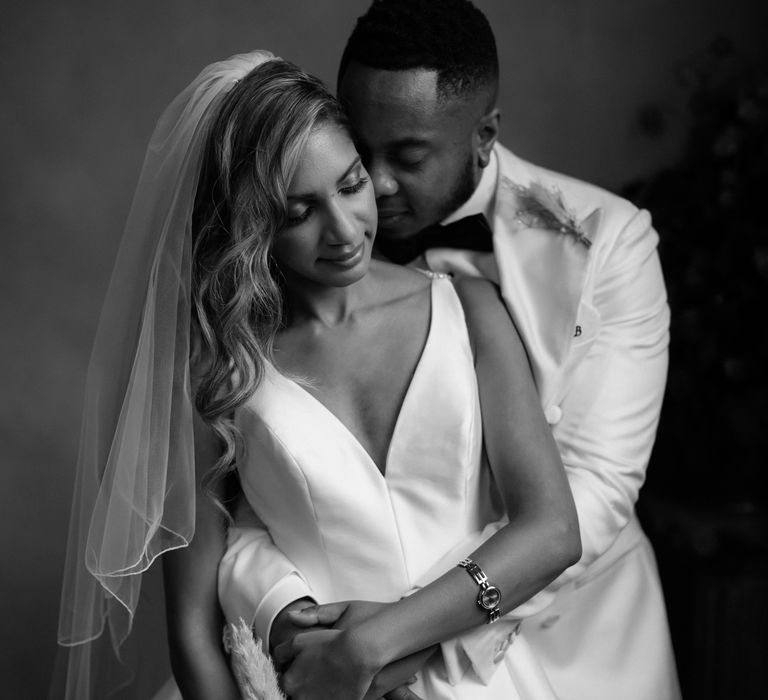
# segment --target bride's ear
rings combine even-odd
[[[499,109],[495,107],[481,117],[476,126],[475,133],[475,141],[476,163],[480,168],[485,168],[488,164],[490,160],[490,154],[498,138],[500,125],[500,118],[501,114]]]

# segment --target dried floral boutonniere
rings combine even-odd
[[[517,219],[527,227],[544,229],[559,232],[573,237],[588,248],[593,244],[584,232],[583,227],[584,222],[578,222],[573,214],[566,208],[560,191],[556,189],[548,189],[540,183],[533,181],[526,187],[512,183],[512,186],[516,193],[519,201],[519,206],[517,210]]]

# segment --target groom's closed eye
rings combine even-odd
[[[415,169],[421,166],[427,158],[428,154],[428,150],[424,148],[410,148],[400,150],[396,153],[394,159],[397,163],[400,166],[407,169]]]

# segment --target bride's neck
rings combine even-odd
[[[344,287],[321,286],[307,281],[286,280],[286,301],[289,326],[307,322],[317,322],[326,327],[332,327],[342,325],[350,320],[357,310],[366,305],[366,301],[372,298],[370,274],[357,281]]]

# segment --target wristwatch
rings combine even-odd
[[[499,619],[501,614],[500,612],[501,592],[497,587],[489,583],[488,578],[478,564],[468,558],[460,561],[458,566],[464,568],[480,587],[476,601],[477,605],[482,609],[488,612],[488,624],[492,623]]]

